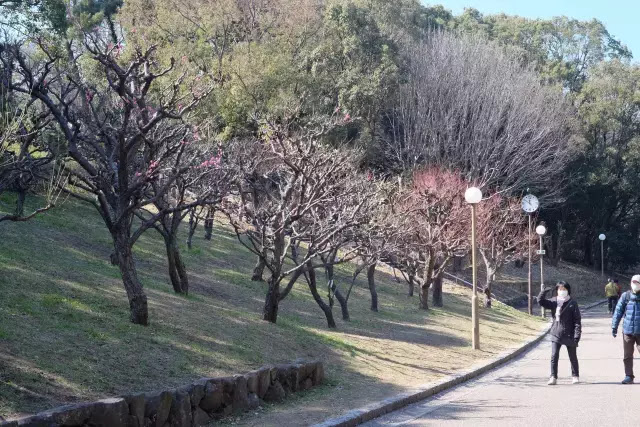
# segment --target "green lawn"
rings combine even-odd
[[[446,285],[445,309],[418,311],[416,298],[406,297],[406,286],[382,271],[378,275],[380,313],[370,312],[368,291],[360,281],[350,300],[352,322],[341,321],[338,307],[334,308],[339,330],[328,331],[323,315],[301,282],[282,305],[277,326],[261,321],[265,285],[248,280],[254,260],[224,224],[217,224],[212,242],[205,241],[199,229],[192,252],[182,248],[190,276],[191,292],[187,298],[174,294],[168,280],[163,241],[151,230],[135,246],[139,275],[148,293],[151,325],[145,328],[128,323],[128,305],[117,267],[109,264],[110,238],[94,208],[71,200],[28,223],[0,223],[0,416],[11,417],[75,401],[95,399],[130,392],[178,386],[199,377],[243,372],[264,364],[294,360],[298,357],[323,359],[328,377],[327,385],[297,397],[287,404],[266,408],[239,421],[257,425],[299,425],[309,423],[451,373],[516,346],[539,330],[541,321],[499,304],[492,311],[482,310],[482,352],[470,351],[469,291]],[[352,266],[339,267],[340,284],[345,288]],[[0,198],[0,212],[13,210],[12,199],[6,195]]]

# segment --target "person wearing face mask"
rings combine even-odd
[[[577,349],[579,341],[581,337],[581,314],[577,302],[571,298],[571,288],[568,283],[561,281],[556,284],[557,297],[549,299],[546,298],[547,293],[551,292],[553,288],[547,288],[542,291],[538,297],[538,302],[540,306],[551,311],[553,319],[553,323],[550,332],[552,344],[551,369],[551,375],[547,385],[555,385],[557,381],[558,364],[560,348],[566,346],[571,364],[572,377],[572,384],[579,384],[579,365],[577,355]]]
[[[623,331],[623,358],[625,374],[622,384],[634,384],[633,364],[634,348],[635,345],[640,353],[640,275],[634,275],[631,281],[631,290],[624,293],[619,300],[612,318],[612,332],[614,339],[617,335],[620,322],[624,316]]]

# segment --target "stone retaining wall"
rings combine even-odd
[[[258,407],[262,401],[275,402],[283,400],[288,394],[308,389],[321,383],[324,377],[323,363],[315,361],[264,367],[246,374],[220,378],[204,378],[193,383],[176,389],[151,393],[135,394],[88,403],[60,407],[20,420],[0,422],[1,427],[27,426],[38,427],[79,427],[83,426],[100,427],[183,427],[200,426],[219,418]]]

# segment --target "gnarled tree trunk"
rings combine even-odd
[[[348,321],[350,321],[350,317],[348,309],[348,302],[345,297],[344,297],[335,283],[332,282],[332,290],[335,296],[335,297],[338,301],[341,308],[341,312],[343,320]]]
[[[428,311],[429,305],[429,289],[432,283],[434,267],[434,256],[431,254],[426,254],[425,264],[422,277],[419,283],[420,285],[419,292],[420,308]]]
[[[187,246],[190,251],[192,249],[192,245],[193,237],[197,228],[199,222],[199,218],[197,212],[198,207],[195,207],[190,210],[189,217],[189,231],[187,239]]]
[[[342,317],[344,321],[349,321],[350,317],[348,309],[348,303],[347,298],[343,295],[338,287],[335,283],[334,278],[334,266],[335,254],[330,254],[330,258],[328,261],[323,259],[325,266],[325,271],[329,285],[331,291],[340,304]]]
[[[414,293],[415,283],[415,276],[413,275],[409,275],[409,286],[408,295],[409,297],[413,297]]]
[[[378,313],[378,298],[375,281],[376,262],[368,267],[367,272],[367,278],[369,289],[371,296],[371,310]]]
[[[175,292],[181,294],[188,294],[189,285],[185,266],[181,258],[180,251],[177,242],[177,237],[173,234],[170,233],[164,236],[166,250],[167,254],[169,274],[171,282]]]
[[[492,284],[495,279],[495,275],[496,271],[495,268],[485,265],[486,269],[486,283],[484,291],[485,297],[485,308],[491,308],[492,304]]]
[[[206,240],[211,240],[213,231],[214,222],[215,210],[212,208],[208,208],[207,212],[207,216],[204,223],[205,237]]]
[[[428,302],[429,294],[429,289],[431,284],[429,279],[423,278],[419,281],[419,307],[424,310],[429,310],[429,300]]]
[[[283,272],[283,266],[280,261],[284,259],[283,255],[286,248],[284,231],[281,230],[275,234],[273,242],[273,258],[274,262],[270,264],[270,277],[268,281],[268,289],[265,299],[265,303],[263,311],[263,320],[268,321],[272,323],[276,323],[277,319],[280,297],[280,284],[284,277]],[[259,262],[267,262],[261,256]]]
[[[432,288],[433,293],[432,294],[432,302],[434,307],[443,307],[443,288],[442,290],[443,282],[443,271],[441,271],[433,277]],[[436,266],[436,271],[438,268]]]
[[[315,271],[312,267],[310,262],[307,265],[307,281],[311,292],[314,299],[318,305],[324,313],[327,321],[328,327],[333,329],[337,327],[334,319],[332,311],[330,306],[323,301],[317,290],[317,284]]]
[[[24,207],[26,196],[26,190],[22,188],[17,189],[17,197],[16,204],[15,215],[19,216],[23,216],[24,214]]]
[[[147,326],[148,324],[148,309],[147,298],[142,285],[138,278],[134,259],[130,242],[130,230],[126,228],[113,230],[112,235],[114,242],[114,248],[123,282],[127,295],[130,307],[130,319],[132,323]]]
[[[266,265],[262,257],[258,257],[258,259],[255,266],[254,267],[252,274],[251,280],[254,281],[264,281],[263,276],[264,270],[266,266]]]
[[[268,289],[267,294],[265,299],[265,303],[263,311],[263,320],[268,321],[272,323],[276,323],[277,319],[279,302],[280,298],[280,291],[279,287],[280,283],[280,278],[272,273],[269,279],[268,284]]]

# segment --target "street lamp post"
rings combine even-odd
[[[536,232],[539,236],[540,244],[540,248],[538,252],[540,256],[540,290],[543,291],[544,289],[544,276],[543,263],[543,259],[545,252],[543,245],[543,238],[547,231],[545,225],[540,225],[536,227]],[[546,314],[545,309],[541,306],[541,316],[544,318]]]
[[[538,210],[539,204],[537,197],[531,194],[528,194],[523,197],[522,202],[522,208],[528,215],[529,225],[528,232],[529,230],[528,243],[529,252],[528,265],[528,312],[531,316],[533,313],[533,307],[532,284],[532,266],[531,262],[532,258],[531,235],[532,233],[531,216],[534,212]]]
[[[599,238],[601,245],[601,276],[604,277],[604,241],[606,240],[606,236],[605,234],[601,234],[600,233]]]
[[[477,351],[480,347],[478,308],[477,283],[476,250],[476,205],[482,201],[482,193],[480,189],[476,187],[469,187],[465,193],[465,201],[471,205],[471,218],[472,216],[471,227],[472,267],[472,282],[473,286],[472,297],[472,348]]]

